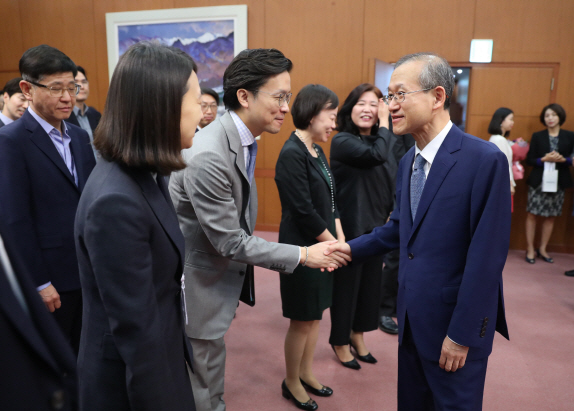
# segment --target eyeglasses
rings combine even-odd
[[[416,93],[433,89],[434,88],[426,88],[428,89],[423,89],[414,91],[406,92],[398,92],[395,94],[389,93],[391,94],[383,96],[383,100],[388,106],[393,99],[396,103],[401,103],[405,101],[405,96],[408,94]]]
[[[273,97],[273,98],[277,100],[279,107],[280,107],[284,104],[289,105],[292,95],[292,93],[284,93],[277,95],[273,95],[275,94],[267,92],[260,90],[258,91],[269,95]]]
[[[51,96],[60,98],[64,96],[64,92],[67,91],[71,97],[76,96],[79,92],[81,87],[80,84],[76,84],[72,87],[50,86],[48,86],[28,80],[26,81],[36,86],[48,89]]]
[[[211,111],[216,112],[217,110],[218,105],[214,103],[210,104],[205,103],[201,103],[201,110],[204,112],[208,110],[209,109],[211,109]]]

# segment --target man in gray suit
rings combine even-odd
[[[231,323],[241,294],[242,300],[254,304],[253,265],[285,273],[291,273],[299,263],[312,267],[334,268],[347,263],[340,255],[329,261],[324,254],[327,245],[321,243],[308,247],[271,243],[252,235],[257,215],[257,192],[253,175],[257,150],[255,137],[264,132],[274,134],[278,133],[289,110],[288,104],[291,98],[290,73],[293,64],[280,51],[273,49],[243,50],[228,66],[223,77],[224,96],[223,101],[228,111],[222,116],[196,134],[192,148],[182,152],[189,167],[171,175],[170,192],[186,240],[185,277],[185,298],[188,316],[186,330],[194,351],[194,373],[191,378],[197,411],[225,411],[224,392],[225,346],[223,338]]]

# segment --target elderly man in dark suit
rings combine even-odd
[[[5,227],[0,226],[0,360],[3,370],[0,374],[0,407],[5,410],[75,410],[77,406],[75,359],[62,334],[38,295],[29,276],[21,257],[13,248],[13,241]]]
[[[346,244],[333,244],[330,248],[351,254],[354,261],[400,248],[399,286],[397,314],[399,327],[398,410],[481,410],[488,356],[491,352],[495,330],[508,338],[503,299],[502,272],[508,252],[510,228],[510,194],[508,188],[508,163],[503,153],[493,144],[464,133],[451,124],[448,108],[454,87],[451,69],[444,58],[428,53],[419,53],[402,57],[396,64],[385,99],[389,106],[394,132],[398,134],[412,133],[416,143],[401,160],[397,176],[396,206],[388,223]]]
[[[75,215],[81,192],[95,164],[95,160],[87,133],[81,129],[65,122],[72,111],[78,87],[74,81],[76,66],[64,53],[46,44],[26,50],[18,64],[23,78],[20,84],[23,94],[30,103],[29,108],[18,121],[0,129],[0,218],[14,234],[14,248],[25,257],[25,263],[45,304],[55,317],[77,354],[81,327],[82,301],[73,232]]]

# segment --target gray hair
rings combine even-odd
[[[446,95],[444,106],[445,110],[449,108],[455,85],[452,70],[447,61],[442,57],[434,53],[428,52],[422,52],[406,55],[400,58],[395,65],[395,69],[404,64],[413,61],[421,61],[426,62],[419,76],[419,82],[422,89],[433,89],[439,86],[444,88]]]

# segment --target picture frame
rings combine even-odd
[[[233,58],[241,51],[247,48],[247,5],[202,7],[106,13],[106,26],[109,76],[110,81],[120,56],[133,44],[145,40],[156,40],[163,44],[180,48],[192,56],[198,67],[198,78],[202,87],[210,87],[222,96],[222,79],[224,70]]]

